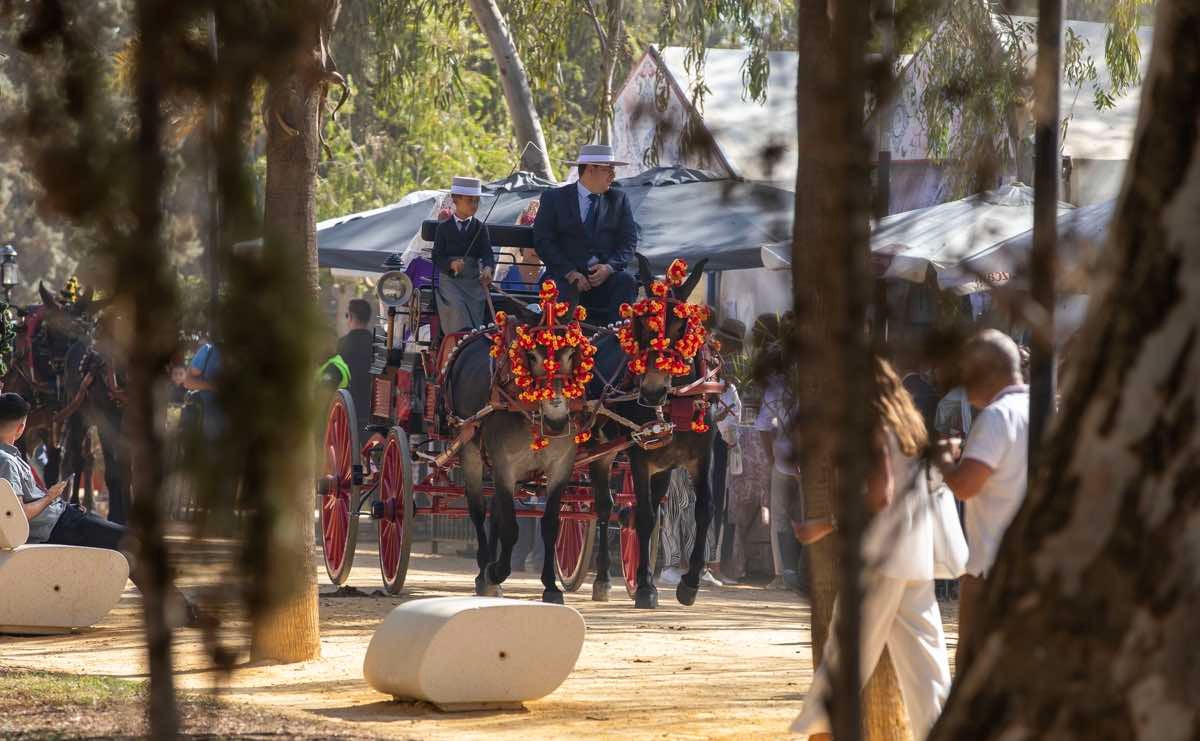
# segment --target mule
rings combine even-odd
[[[94,328],[92,292],[90,288],[74,301],[61,301],[39,281],[38,289],[43,304],[29,306],[19,311],[23,321],[14,344],[13,359],[2,383],[3,391],[19,393],[32,406],[25,433],[17,445],[26,456],[32,455],[39,445],[46,444],[47,461],[43,471],[46,485],[56,483],[60,477],[60,453],[55,426],[56,416],[64,404],[63,376],[67,352],[74,342],[91,336]]]
[[[627,451],[636,497],[635,520],[640,558],[637,570],[636,608],[651,609],[658,607],[658,595],[649,570],[650,539],[656,527],[658,508],[667,492],[671,471],[681,467],[688,472],[696,492],[696,536],[687,571],[676,590],[677,600],[686,607],[695,603],[705,562],[705,545],[712,514],[711,464],[716,433],[711,409],[705,409],[701,418],[694,419],[702,433],[678,424],[669,442],[652,450],[633,445]],[[697,378],[694,361],[687,374],[676,376],[651,362],[640,374],[627,369],[632,358],[621,347],[616,337],[609,336],[597,341],[597,377],[618,380],[618,391],[636,392],[636,398],[607,404],[610,410],[636,424],[645,425],[668,416],[662,409],[671,405],[671,391],[676,379],[688,382]],[[616,451],[596,460],[589,466],[599,530],[598,542],[606,545],[613,503],[610,482]],[[647,347],[653,337],[663,336],[678,344],[687,330],[687,321],[670,312],[661,333],[648,327],[648,316],[634,316],[629,325],[641,347]],[[608,547],[600,547],[592,597],[594,601],[608,601],[611,590]],[[699,282],[706,262],[702,259],[665,300],[669,306],[685,304]],[[608,420],[599,426],[595,442],[602,443],[629,432],[626,428]],[[649,291],[654,279],[645,258],[639,254],[639,282]]]
[[[533,450],[537,436],[531,426],[531,417],[515,411],[495,411],[479,419],[476,433],[459,452],[470,516],[478,538],[476,595],[500,597],[502,584],[510,574],[510,557],[519,534],[513,500],[518,484],[544,475],[547,499],[541,527],[545,550],[542,574],[543,602],[561,604],[565,602],[554,572],[554,545],[558,535],[560,496],[571,477],[577,449],[568,398],[564,395],[563,378],[571,376],[582,357],[579,347],[566,347],[551,353],[540,345],[528,350],[517,347],[534,381],[554,377],[551,396],[538,401],[532,419],[536,419],[546,446]],[[462,346],[450,369],[448,382],[452,413],[460,419],[468,419],[481,411],[492,401],[493,360],[488,342],[481,341],[485,335],[478,335]],[[490,535],[485,532],[485,502],[483,497],[484,453],[489,459],[494,486]],[[504,305],[513,310],[507,321],[528,328],[539,324],[542,316],[512,302]]]
[[[64,378],[67,417],[64,423],[61,460],[63,477],[73,473],[82,475],[90,469],[90,451],[86,450],[87,432],[92,426],[96,428],[104,460],[104,479],[109,499],[108,521],[127,525],[131,475],[128,445],[122,433],[124,408],[124,396],[118,371],[111,357],[99,349],[95,340],[88,337],[76,341],[67,351]],[[76,486],[82,483],[86,492],[90,492],[91,480],[76,480]]]

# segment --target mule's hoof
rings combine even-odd
[[[593,583],[592,596],[592,601],[601,602],[608,602],[610,597],[611,585],[611,581],[600,581],[598,580]]]
[[[685,606],[690,606],[695,603],[699,589],[698,586],[690,586],[681,581],[677,587],[676,592],[677,601]]]
[[[476,596],[487,597],[503,597],[500,585],[491,583],[481,574],[475,578],[475,592]]]
[[[557,604],[561,605],[565,603],[563,592],[557,589],[547,589],[543,591],[542,600],[544,603]]]
[[[657,590],[653,587],[641,587],[636,591],[635,598],[635,608],[640,609],[656,609],[658,606],[658,595]]]

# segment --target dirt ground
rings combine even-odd
[[[265,725],[272,717],[311,722],[317,734],[437,739],[558,737],[785,738],[788,725],[799,711],[812,676],[808,606],[794,594],[750,586],[703,588],[696,604],[688,609],[675,602],[673,590],[661,589],[658,611],[635,611],[616,581],[611,603],[590,602],[590,579],[579,592],[567,595],[567,604],[581,612],[587,624],[587,638],[574,672],[558,690],[520,711],[445,714],[425,704],[397,702],[372,690],[362,678],[362,662],[371,634],[390,610],[408,599],[471,594],[474,562],[453,555],[432,555],[422,546],[415,547],[403,597],[371,596],[380,586],[374,529],[364,520],[350,584],[364,591],[364,596],[334,596],[334,589],[320,567],[322,658],[295,665],[243,665],[227,680],[206,669],[199,630],[181,630],[176,635],[177,682],[181,690],[206,691],[220,683],[222,700],[263,709]],[[146,675],[140,628],[140,596],[131,586],[116,609],[97,627],[65,637],[0,637],[0,668],[23,668],[111,678],[144,679]],[[538,600],[542,587],[533,574],[516,573],[505,585],[505,597]],[[942,605],[952,655],[957,636],[954,605]],[[206,581],[197,566],[184,564],[183,589]],[[260,730],[289,735],[290,723]]]

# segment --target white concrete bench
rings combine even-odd
[[[125,587],[129,569],[128,563],[121,553],[105,549],[43,544],[25,545],[30,529],[19,498],[7,480],[0,479],[0,633],[34,635],[62,633],[98,623],[117,604]]]
[[[373,636],[364,659],[364,676],[370,687],[399,699],[423,700],[448,711],[519,707],[522,702],[540,698],[555,690],[573,670],[582,648],[586,628],[582,616],[573,608],[538,602],[498,598],[452,597],[414,600],[394,608]]]

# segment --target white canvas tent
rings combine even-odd
[[[1019,184],[1014,184],[956,201],[885,217],[879,221],[871,235],[871,252],[876,261],[887,264],[882,276],[923,283],[930,267],[936,271],[939,288],[963,295],[985,289],[992,283],[1008,281],[1008,275],[989,275],[981,270],[980,262],[1007,240],[1030,230],[1033,225],[1033,188]],[[1058,211],[1060,217],[1074,207],[1060,201]]]

